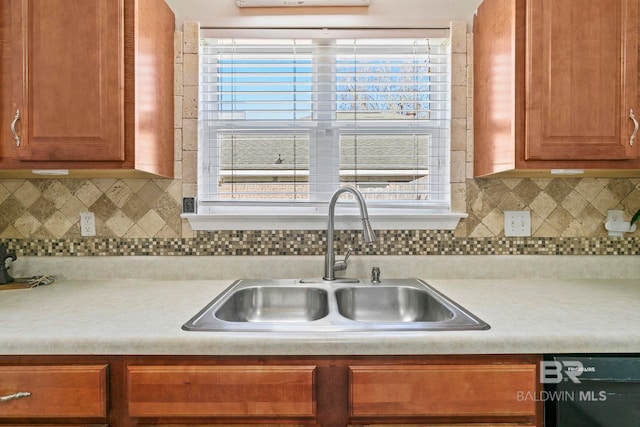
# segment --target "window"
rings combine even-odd
[[[262,211],[290,217],[321,212],[335,190],[344,185],[356,185],[365,196],[370,210],[380,209],[390,216],[408,212],[421,215],[450,213],[449,157],[450,113],[450,67],[449,40],[447,36],[386,38],[369,34],[365,37],[203,38],[200,56],[200,134],[199,198],[200,212],[210,213],[235,212],[256,212],[255,205]]]

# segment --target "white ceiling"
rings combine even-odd
[[[345,7],[329,8],[325,7],[247,8],[239,9],[233,0],[166,0],[176,15],[177,28],[181,28],[183,21],[198,21],[202,27],[259,28],[364,28],[448,28],[451,21],[466,21],[471,27],[473,14],[482,0],[371,0],[370,7]]]

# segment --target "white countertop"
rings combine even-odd
[[[481,331],[430,332],[325,332],[309,334],[291,333],[185,332],[180,327],[230,284],[231,280],[188,280],[168,281],[141,279],[113,280],[61,280],[52,285],[29,289],[0,291],[0,355],[64,354],[137,355],[388,355],[411,354],[622,353],[640,352],[640,279],[604,279],[590,280],[510,279],[434,280],[423,277],[428,283],[489,324],[492,329]]]

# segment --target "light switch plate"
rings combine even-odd
[[[182,200],[182,213],[190,213],[194,214],[197,213],[197,202],[195,197],[183,197]]]
[[[524,237],[531,236],[531,211],[504,211],[504,223],[505,236],[510,237]]]

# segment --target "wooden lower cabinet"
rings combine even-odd
[[[169,366],[143,365],[145,366],[128,366],[127,371],[127,399],[129,415],[135,417],[282,417],[316,417],[315,389],[315,366],[295,366],[291,365],[277,366],[244,365],[230,366],[210,366],[206,365],[188,366],[175,365]]]
[[[382,365],[372,365],[350,366],[350,415],[357,417],[386,417],[463,416],[533,417],[536,413],[535,401],[527,400],[517,400],[518,392],[526,392],[534,396],[537,370],[536,364],[512,364],[507,363],[498,365],[488,364],[474,364],[452,365],[441,364],[427,365],[404,365],[393,367]]]
[[[464,356],[268,356],[263,357],[205,356],[0,356],[0,396],[31,390],[31,397],[0,401],[0,427],[39,425],[51,427],[97,425],[116,427],[197,427],[208,425],[232,427],[349,427],[419,427],[542,426],[542,403],[517,398],[522,395],[537,396],[542,389],[538,380],[540,356]]]
[[[430,427],[434,426],[441,427],[515,427],[530,426],[533,424],[506,424],[502,423],[498,424],[480,424],[482,425],[476,424],[410,424],[394,424],[392,425],[388,424],[384,424],[352,425],[347,427]]]
[[[0,423],[21,423],[27,420],[29,424],[42,423],[59,425],[84,424],[105,424],[108,413],[108,368],[106,364],[91,365],[32,365],[22,366],[18,365],[0,366]]]

